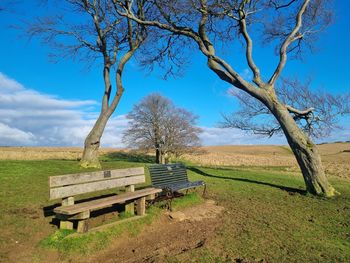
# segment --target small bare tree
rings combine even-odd
[[[300,82],[297,78],[291,79],[282,78],[280,84],[276,88],[276,92],[281,101],[285,104],[287,108],[292,109],[291,114],[294,120],[305,133],[314,138],[322,138],[330,135],[333,130],[343,128],[338,125],[339,117],[350,114],[350,94],[334,95],[326,92],[319,89],[314,91],[310,88],[311,82],[310,78],[304,83]],[[224,119],[220,126],[227,128],[237,128],[249,132],[270,137],[274,135],[283,133],[282,127],[272,115],[268,108],[264,104],[243,92],[233,89],[229,89],[228,94],[238,99],[240,106],[240,110],[228,115],[223,115]],[[295,109],[306,109],[301,111]]]
[[[166,0],[162,1],[154,0],[132,0],[122,1],[112,0],[119,5],[119,14],[129,18],[142,25],[156,28],[165,34],[171,34],[182,42],[183,39],[190,40],[207,59],[207,65],[219,78],[264,104],[275,118],[284,133],[300,167],[308,192],[316,195],[333,196],[336,192],[325,175],[317,147],[310,138],[298,125],[293,116],[307,114],[312,111],[314,107],[306,109],[298,109],[285,104],[278,95],[275,88],[285,68],[288,56],[296,58],[302,57],[304,48],[309,48],[322,30],[331,22],[333,8],[329,5],[331,1],[321,0],[236,0],[230,1],[208,0],[186,0],[180,1]],[[262,73],[254,58],[253,45],[259,43],[258,38],[263,45],[270,45],[276,48],[277,62],[271,74]],[[238,59],[242,54],[253,76],[252,80],[243,77],[237,70]],[[143,6],[146,12],[143,18],[137,15],[130,5]],[[243,53],[233,42],[243,43]],[[221,52],[223,47],[229,48],[231,52]],[[232,56],[225,58],[225,53]],[[181,45],[183,49],[189,45]]]
[[[56,50],[60,51],[59,56],[63,56],[67,58],[78,57],[85,63],[98,61],[102,65],[100,67],[104,82],[102,93],[102,105],[100,114],[93,127],[85,140],[83,155],[80,164],[84,167],[100,167],[98,156],[98,150],[100,146],[100,140],[108,120],[114,112],[124,92],[124,88],[122,82],[122,74],[125,66],[146,38],[146,32],[143,26],[134,22],[130,19],[119,15],[116,11],[116,7],[111,1],[105,0],[67,0],[57,2],[57,15],[55,16],[37,18],[36,22],[30,23],[27,30],[30,36],[39,36],[45,44],[49,44]],[[142,13],[134,9],[135,12],[142,17]],[[64,12],[58,15],[59,8]],[[74,19],[72,19],[71,15],[74,15]]]
[[[147,151],[154,150],[156,154],[156,163],[165,163],[171,155],[179,156],[199,145],[198,133],[202,130],[194,126],[197,118],[191,113],[181,108],[177,108],[170,100],[158,94],[151,94],[143,99],[140,103],[134,106],[132,111],[127,116],[130,126],[124,133],[123,140],[132,148],[136,148]]]

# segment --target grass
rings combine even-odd
[[[209,262],[216,262],[222,260],[248,262],[254,261],[273,262],[350,262],[350,181],[332,180],[333,185],[343,194],[331,199],[318,198],[305,194],[303,182],[301,176],[282,174],[278,171],[252,171],[247,168],[228,169],[192,168],[190,174],[193,179],[203,179],[208,183],[211,197],[215,199],[227,209],[223,218],[223,225],[218,233],[218,237],[211,245],[210,251],[197,249],[185,257],[189,258],[179,257],[184,261],[194,262],[191,258],[198,259]]]
[[[142,229],[146,225],[151,223],[160,213],[160,209],[156,207],[151,207],[153,208],[148,209],[146,217],[133,221],[122,223],[111,227],[103,231],[87,233],[85,234],[72,237],[68,237],[76,231],[68,230],[58,230],[54,233],[41,241],[40,245],[44,247],[52,248],[57,250],[65,255],[72,253],[76,253],[84,255],[88,255],[95,252],[103,249],[107,247],[111,240],[119,237],[123,234],[127,234],[133,236],[137,235]],[[124,219],[129,216],[125,216],[121,219]]]
[[[225,207],[225,212],[220,218],[221,224],[214,239],[207,242],[203,247],[169,258],[169,262],[350,262],[350,181],[338,179],[330,181],[342,195],[330,199],[318,198],[305,194],[303,181],[301,175],[286,172],[284,168],[234,167],[216,168],[191,166],[188,171],[191,180],[204,180],[207,184],[207,195]],[[0,220],[2,227],[0,231],[0,261],[9,262],[17,243],[29,244],[27,255],[36,254],[36,258],[43,258],[48,249],[58,250],[62,255],[85,254],[105,248],[110,241],[123,235],[136,235],[162,212],[156,205],[148,210],[148,216],[139,220],[117,225],[101,232],[84,234],[70,239],[71,231],[57,231],[56,226],[50,225],[51,217],[44,217],[45,208],[56,203],[48,201],[48,176],[55,175],[82,172],[76,161],[47,160],[43,161],[0,161]],[[102,164],[104,169],[142,166],[149,161],[134,156],[130,161],[126,156],[107,156]],[[202,202],[200,196],[192,194],[172,203],[174,210]],[[146,185],[149,180],[148,175]]]
[[[119,237],[124,234],[134,236],[138,235],[145,225],[149,225],[153,221],[163,212],[162,208],[163,204],[159,203],[151,207],[147,210],[147,216],[143,218],[133,221],[122,223],[115,226],[112,226],[103,231],[87,233],[85,234],[72,237],[68,237],[76,232],[73,230],[58,230],[40,242],[40,245],[44,247],[56,249],[64,254],[76,253],[84,255],[88,255],[94,252],[104,249],[109,244],[111,240]],[[172,207],[175,210],[183,208],[201,203],[203,199],[195,192],[193,192],[181,198],[173,200]],[[130,218],[130,215],[123,213],[119,216],[120,220]]]

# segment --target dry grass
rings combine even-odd
[[[350,143],[334,143],[332,144],[328,144],[320,145],[319,148],[321,152],[322,158],[323,163],[327,174],[328,174],[342,178],[346,178],[350,179]]]
[[[298,171],[298,167],[294,157],[288,146],[260,145],[251,146],[248,145],[244,146],[214,146],[202,147],[201,151],[194,154],[183,155],[183,159],[199,165],[218,166],[273,166],[288,167],[289,170]],[[73,160],[80,160],[83,148],[73,147],[0,147],[0,160],[44,160],[50,159]],[[324,144],[319,146],[326,172],[330,175],[342,178],[350,178],[350,143],[334,143],[330,144]],[[101,155],[113,152],[125,150],[126,149],[101,148],[100,153]]]
[[[199,165],[220,166],[275,166],[290,167],[287,169],[294,171],[298,171],[299,169],[296,161],[289,147],[285,146],[261,145],[257,146],[217,146],[203,147],[201,154],[184,155],[184,159]],[[324,166],[327,174],[333,176],[350,179],[350,143],[334,143],[330,144],[319,145],[319,150],[320,150]]]
[[[197,164],[215,166],[296,166],[296,162],[288,147],[283,146],[260,145],[262,146],[214,146],[202,147],[202,154],[187,154],[182,158]]]
[[[79,160],[81,157],[83,149],[78,147],[0,147],[0,160],[46,160],[50,159],[69,160]],[[104,148],[99,151],[101,155],[121,150],[121,149]]]

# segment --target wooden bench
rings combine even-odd
[[[54,213],[56,214],[56,218],[60,220],[60,229],[73,229],[73,222],[78,220],[77,229],[78,232],[86,232],[88,229],[87,221],[90,217],[90,212],[111,206],[115,204],[125,204],[125,211],[134,215],[134,203],[136,200],[136,208],[137,214],[141,216],[145,214],[145,200],[154,198],[157,193],[161,192],[161,189],[151,188],[140,189],[135,191],[135,185],[141,183],[145,183],[144,167],[121,169],[105,171],[89,172],[56,176],[49,177],[50,195],[50,200],[62,199],[62,205],[54,209]],[[125,192],[118,194],[89,201],[85,201],[75,204],[74,200],[75,196],[79,195],[103,190],[116,188],[117,187],[125,187]]]
[[[153,187],[160,188],[164,191],[162,192],[171,196],[168,197],[173,197],[175,192],[182,190],[187,190],[193,188],[199,187],[200,186],[204,186],[203,195],[205,194],[206,189],[206,185],[204,181],[196,181],[192,182],[188,180],[188,177],[186,167],[180,163],[174,164],[165,164],[153,165],[149,166],[149,169]]]

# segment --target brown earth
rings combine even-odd
[[[147,262],[165,262],[167,258],[172,258],[176,255],[184,254],[188,251],[202,247],[212,240],[216,234],[216,230],[222,221],[218,220],[218,215],[223,211],[223,207],[215,205],[213,201],[209,200],[202,204],[173,212],[175,214],[181,214],[184,216],[180,218],[176,216],[172,217],[172,213],[166,213],[147,227],[136,237],[125,236],[122,238],[117,238],[111,246],[113,250],[110,249],[90,258],[89,256],[89,261],[83,262],[103,262],[107,263],[120,262],[126,263]]]
[[[38,244],[44,237],[49,235],[56,226],[50,224],[47,218],[43,218],[37,210],[12,211],[20,216],[27,214],[34,220],[38,220],[42,221],[42,227],[40,231],[32,235],[31,239],[21,240],[10,239],[5,247],[7,251],[2,251],[4,257],[0,257],[0,262],[16,263],[19,262],[27,263],[32,262],[80,262],[103,263],[121,262],[125,263],[148,262],[163,262],[168,258],[185,253],[189,251],[206,245],[211,240],[215,240],[216,231],[221,225],[220,215],[224,208],[215,204],[213,200],[208,200],[203,203],[191,207],[180,209],[175,212],[165,212],[157,219],[149,225],[144,226],[142,232],[136,236],[130,236],[128,233],[116,239],[109,245],[107,250],[95,252],[88,256],[73,255],[65,256],[54,250],[44,249],[32,244]],[[172,213],[180,213],[185,216],[182,218],[172,217]],[[6,230],[2,230],[2,234],[10,236],[10,233],[6,234]],[[39,250],[41,254],[36,257],[35,254]],[[108,213],[108,218],[116,214]],[[16,229],[19,231],[29,231],[25,229]]]

